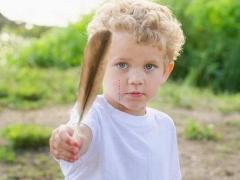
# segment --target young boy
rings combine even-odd
[[[112,40],[110,48],[107,55],[108,61],[103,81],[103,95],[98,95],[87,115],[82,122],[80,129],[82,133],[82,137],[78,142],[72,138],[73,128],[77,123],[78,117],[77,104],[73,107],[70,120],[67,125],[62,125],[58,128],[54,130],[50,139],[50,149],[51,153],[55,158],[60,159],[60,166],[66,179],[75,180],[83,179],[88,180],[175,180],[181,179],[180,167],[179,162],[175,127],[172,119],[166,114],[155,109],[147,107],[147,103],[154,98],[160,86],[166,81],[173,69],[174,65],[174,61],[178,55],[184,43],[184,36],[179,23],[172,15],[169,9],[164,6],[147,1],[118,1],[114,3],[107,3],[98,11],[96,15],[90,23],[88,29],[89,36],[101,30],[106,29],[112,31]]]

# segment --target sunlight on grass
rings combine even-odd
[[[13,163],[15,161],[16,155],[12,148],[5,146],[7,147],[3,146],[5,147],[0,147],[0,161],[2,162],[9,163]]]
[[[184,130],[184,134],[185,138],[192,140],[211,140],[216,141],[221,139],[220,134],[214,132],[214,125],[212,124],[203,124],[205,125],[200,124],[195,121],[191,119],[188,119],[186,122],[186,124]]]
[[[79,68],[73,68],[68,70],[50,69],[24,68],[17,69],[15,68],[5,68],[0,70],[0,76],[2,77],[0,80],[0,106],[4,107],[22,109],[27,109],[38,108],[47,105],[55,104],[68,103],[75,101],[75,96],[78,85],[79,73]]]
[[[167,106],[180,108],[191,109],[202,109],[215,111],[219,111],[223,113],[227,113],[238,112],[240,111],[240,94],[222,94],[218,95],[214,94],[211,90],[206,88],[202,89],[183,84],[182,84],[169,81],[161,87],[160,88],[156,97],[150,104],[150,106],[157,108],[159,108]]]
[[[51,129],[48,127],[40,125],[32,124],[21,124],[17,123],[8,126],[3,129],[2,130],[2,137],[9,141],[13,148],[16,149],[36,149],[42,147],[47,147],[48,145],[48,141],[51,133]]]

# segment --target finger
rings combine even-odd
[[[51,155],[58,159],[72,160],[76,160],[78,155],[79,155],[81,140],[80,141],[76,141],[72,136],[73,132],[73,128],[71,128],[65,125],[62,125],[52,131],[52,134],[49,140],[50,151]]]
[[[72,137],[67,134],[66,131],[60,131],[58,135],[56,137],[55,144],[57,148],[65,148],[65,149],[70,151],[70,150],[74,148],[78,148],[79,150],[80,146],[78,142],[77,144],[77,141]]]
[[[60,157],[59,159],[70,162],[73,162],[77,160],[78,159],[71,159],[64,157]]]
[[[79,146],[69,145],[70,144],[65,141],[69,141],[67,140],[63,141],[65,140],[61,140],[65,138],[64,136],[66,135],[61,135],[64,137],[60,137],[61,134],[56,134],[55,136],[55,140],[53,140],[52,147],[52,148],[57,150],[60,151],[67,151],[73,154],[74,155],[78,154],[80,150],[80,147]],[[70,137],[68,137],[70,142],[70,139],[74,139]]]
[[[52,144],[52,148],[57,149],[61,146],[61,138],[60,138],[58,133],[54,135],[52,139],[51,146]]]
[[[55,135],[56,135],[57,129],[58,128],[54,129],[51,133],[51,135],[49,139],[49,147],[53,146],[52,145],[53,140]]]
[[[71,137],[72,136],[74,132],[74,129],[71,127],[67,125],[63,124],[64,125],[60,125],[59,128],[56,129],[60,132],[60,131],[64,131],[68,133]]]
[[[58,151],[54,151],[54,154],[56,154],[57,159],[60,159],[68,161],[74,161],[78,159],[78,156],[76,155],[72,155],[70,152],[66,151],[62,151],[56,150]]]
[[[65,154],[66,154],[66,158],[69,158],[70,155],[73,156],[79,151],[77,149],[65,144],[65,143],[62,139],[66,138],[64,137],[69,135],[67,134],[72,132],[71,131],[71,130],[66,131],[67,126],[63,125],[61,125],[61,126],[53,130],[50,138],[49,141],[50,154],[54,157],[57,158],[61,158],[59,157],[65,158],[64,155]],[[61,134],[61,132],[63,137],[60,137],[59,134]],[[63,132],[66,132],[66,134],[63,134]]]
[[[50,149],[51,149],[56,146],[56,143],[57,145],[60,141],[59,137],[58,133],[59,135],[59,130],[61,126],[59,126],[59,127],[53,130],[51,134],[51,136],[49,140],[49,145]]]
[[[66,124],[63,128],[65,129],[70,136],[73,136],[74,130],[73,128],[67,125]]]
[[[74,132],[73,128],[69,127],[65,125],[66,126],[61,126],[61,128],[59,128],[58,133],[58,134],[60,137],[61,141],[63,141],[70,145],[78,147],[80,147],[80,142],[73,138],[73,134]]]
[[[70,130],[70,128],[66,126],[63,126],[63,125],[59,127],[58,131],[57,135],[58,134],[61,139],[61,140],[66,142],[70,140],[68,139],[72,139],[71,138],[73,134],[73,132],[70,132],[74,130]]]
[[[49,139],[49,150],[51,155],[53,155],[53,150],[55,147],[54,148],[55,144],[55,141],[54,140],[56,135],[55,135],[57,131],[55,128],[52,132],[51,137]]]
[[[81,148],[71,145],[70,145],[66,143],[62,142],[59,147],[59,149],[64,150],[62,151],[67,151],[74,155],[77,155],[79,153],[80,149]]]

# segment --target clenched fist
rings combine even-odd
[[[49,141],[50,152],[53,157],[57,159],[61,159],[67,161],[72,162],[76,160],[86,152],[88,148],[92,138],[92,134],[90,129],[87,125],[81,124],[79,128],[80,136],[77,137],[79,138],[73,137],[74,132],[73,128],[67,125],[61,125],[57,128],[53,130],[50,138]]]

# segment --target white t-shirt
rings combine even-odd
[[[87,152],[76,161],[71,163],[61,160],[60,162],[60,166],[65,177],[65,180],[180,180],[181,176],[176,135],[176,130],[172,119],[166,114],[155,109],[147,107],[145,116],[136,116],[120,111],[109,104],[104,95],[98,95],[91,109],[82,122],[88,126],[92,131],[93,136],[92,141]],[[75,105],[71,113],[71,117],[68,124],[75,125],[78,119],[78,112]]]

